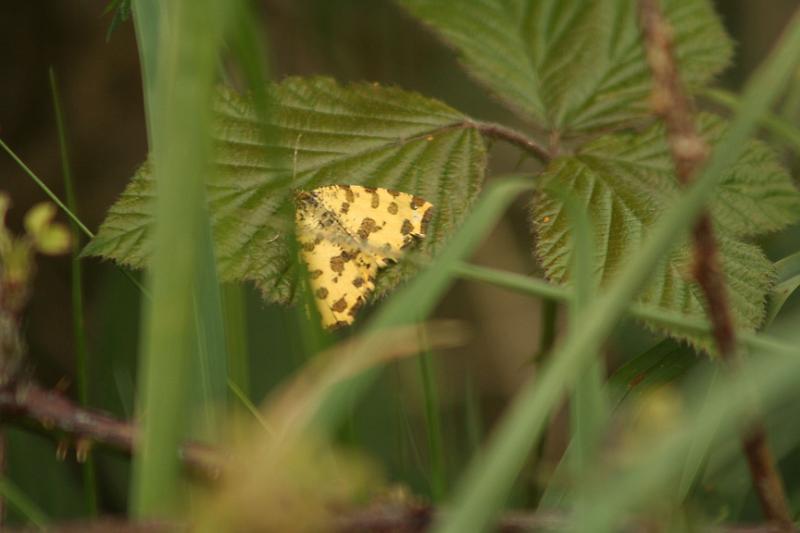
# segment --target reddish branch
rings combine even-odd
[[[670,148],[678,177],[682,184],[688,185],[704,163],[709,151],[708,146],[697,131],[692,103],[682,85],[673,52],[672,31],[661,12],[658,0],[640,0],[642,26],[645,36],[647,58],[653,75],[653,107],[665,122]],[[732,367],[736,366],[736,344],[733,324],[710,215],[706,211],[700,216],[693,229],[694,253],[694,275],[706,298],[716,348],[722,359]],[[783,530],[794,531],[782,482],[766,440],[766,435],[762,425],[756,422],[742,437],[743,448],[765,518],[779,525]]]
[[[49,434],[58,433],[80,442],[96,442],[127,452],[134,450],[138,431],[135,426],[100,411],[83,408],[55,391],[47,391],[34,385],[27,385],[16,390],[0,390],[0,417],[35,426]],[[336,512],[331,530],[341,533],[420,533],[428,530],[440,512],[431,506],[412,503],[370,505],[365,508]],[[107,517],[89,521],[48,526],[48,531],[59,533],[106,531],[122,533],[155,533],[191,530],[187,524],[178,522],[132,522],[120,518]],[[495,531],[505,533],[544,532],[568,525],[568,517],[557,513],[542,512],[528,513],[511,511],[498,519]],[[220,472],[222,454],[212,448],[196,444],[184,445],[181,453],[185,463],[194,470],[216,478]],[[780,533],[780,529],[771,524],[746,526],[740,525],[717,527],[707,530],[716,533]],[[648,527],[632,524],[625,531],[648,531]],[[22,528],[8,532],[35,531]]]
[[[96,443],[106,445],[130,453],[135,449],[139,431],[137,426],[100,411],[83,408],[55,391],[47,391],[33,384],[26,384],[0,389],[0,416],[3,420],[14,419],[33,425],[33,429],[44,430],[48,433],[58,432],[74,440],[78,458],[85,456],[86,447]],[[220,454],[213,449],[198,443],[187,443],[180,450],[182,460],[191,470],[213,478],[218,477],[221,464]]]
[[[525,135],[514,130],[498,124],[481,122],[471,123],[483,136],[494,139],[502,140],[514,145],[528,152],[538,159],[541,163],[546,163],[553,157],[551,151]]]

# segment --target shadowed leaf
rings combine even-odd
[[[637,21],[636,3],[628,0],[464,0],[457,2],[446,0],[398,0],[412,13],[431,26],[456,49],[467,70],[503,100],[549,130],[572,134],[603,128],[646,116],[649,112],[650,76],[644,57]],[[705,0],[664,0],[662,6],[675,31],[676,51],[683,80],[692,88],[707,82],[727,65],[731,52],[731,44],[709,2]]]

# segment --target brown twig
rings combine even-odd
[[[135,425],[96,410],[85,409],[66,398],[59,392],[48,391],[31,384],[15,389],[0,390],[0,417],[34,424],[51,434],[64,433],[77,440],[82,439],[107,445],[129,453],[134,449],[138,431]],[[331,528],[340,533],[414,533],[426,531],[441,511],[426,505],[404,503],[372,505],[361,509],[353,509],[337,513]],[[57,533],[104,531],[124,533],[157,533],[190,530],[188,524],[177,522],[132,522],[107,516],[96,520],[48,526],[48,530]],[[511,512],[499,517],[494,530],[503,533],[543,532],[568,523],[568,517],[555,513],[537,512],[533,513]],[[186,465],[211,477],[218,477],[222,463],[221,453],[212,448],[194,443],[183,445],[181,453]],[[778,533],[783,530],[773,524],[751,526],[739,525],[712,528],[713,533]],[[645,527],[633,524],[626,529],[631,532],[646,531]],[[20,533],[33,530],[24,529],[8,530]]]
[[[689,184],[706,159],[709,151],[708,146],[697,131],[692,103],[682,85],[673,52],[672,29],[662,15],[658,0],[640,0],[641,20],[646,42],[646,52],[653,78],[653,108],[664,120],[672,156],[680,182],[685,185]],[[703,212],[693,227],[694,257],[694,275],[706,298],[715,344],[721,358],[731,367],[736,367],[737,359],[735,334],[710,214]],[[767,443],[765,431],[760,423],[755,423],[743,434],[742,443],[753,481],[765,518],[775,523],[785,531],[794,531],[782,481]]]
[[[55,432],[66,434],[80,444],[77,449],[92,443],[103,444],[130,453],[135,449],[139,432],[137,426],[126,421],[122,421],[104,412],[81,407],[58,392],[45,390],[31,383],[3,388],[0,392],[0,416],[4,420],[15,419],[31,423],[35,429],[42,430],[51,435]],[[197,443],[187,443],[180,450],[181,458],[189,469],[214,479],[219,475],[222,460],[220,454],[210,447]]]
[[[549,150],[534,140],[519,132],[510,128],[495,123],[479,122],[469,122],[480,133],[486,137],[505,141],[518,147],[524,150],[532,155],[541,162],[546,164],[552,159],[553,155]]]

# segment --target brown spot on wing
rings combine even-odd
[[[400,193],[397,191],[391,190],[387,190],[388,193],[392,196],[396,198],[396,197],[400,196]]]
[[[363,297],[359,296],[354,304],[350,309],[348,312],[348,315],[353,316],[360,310],[363,305],[365,301]]]
[[[423,236],[427,233],[427,229],[433,215],[433,208],[428,208],[423,215],[421,222],[420,232]]]
[[[410,234],[413,230],[413,224],[407,219],[406,218],[403,222],[401,229],[401,234],[406,235]]]
[[[357,277],[353,280],[352,284],[357,288],[361,287],[364,283],[364,279],[361,277]]]
[[[323,273],[323,271],[319,269],[310,272],[310,278],[313,280],[318,279]]]
[[[352,203],[355,201],[355,197],[351,187],[347,186],[343,186],[343,187],[345,191],[345,195],[347,202]]]
[[[311,252],[314,250],[315,246],[315,242],[311,241],[302,244],[302,249],[307,252]]]
[[[375,220],[369,217],[365,217],[362,221],[359,229],[357,233],[359,237],[363,240],[367,240],[370,234],[380,230],[380,229],[377,225]]]
[[[347,303],[345,297],[342,297],[334,303],[331,307],[332,310],[340,313],[347,309]]]
[[[330,266],[331,270],[339,274],[343,273],[344,269],[345,260],[341,255],[331,257],[330,262]]]
[[[411,208],[415,210],[417,209],[426,203],[426,202],[427,201],[420,197],[415,195],[412,199],[411,204]]]
[[[341,213],[346,214],[349,212],[350,205],[348,202],[344,202],[341,204],[340,211]]]
[[[324,287],[320,287],[315,291],[315,295],[320,299],[326,299],[329,293],[328,289]]]
[[[374,209],[379,207],[380,203],[380,198],[377,192],[373,190],[371,194],[371,207]]]
[[[397,214],[399,207],[398,209],[398,204],[395,202],[391,202],[388,207],[388,212],[393,215]]]

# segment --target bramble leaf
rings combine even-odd
[[[570,278],[569,251],[572,227],[558,195],[548,194],[548,187],[564,187],[583,204],[592,218],[598,250],[593,265],[600,286],[614,278],[628,259],[643,243],[658,217],[678,197],[679,188],[662,126],[656,125],[641,133],[607,135],[585,145],[575,154],[554,160],[542,177],[542,186],[533,204],[532,216],[538,239],[536,249],[548,279],[567,284]],[[759,247],[740,239],[780,229],[800,218],[800,195],[772,152],[763,144],[753,140],[746,148],[721,185],[710,207],[712,214],[732,311],[737,327],[752,331],[763,322],[765,297],[773,281],[774,269]],[[706,316],[702,293],[691,277],[691,244],[685,240],[661,263],[639,300],[685,316],[701,319]],[[717,118],[705,115],[700,120],[701,132],[711,142],[718,141],[724,130],[724,124]],[[704,340],[673,330],[670,335],[691,340],[698,346],[704,346]]]
[[[208,186],[208,201],[220,277],[224,281],[253,281],[270,300],[285,302],[294,299],[296,261],[291,251],[294,193],[330,184],[355,184],[388,188],[419,195],[436,207],[426,235],[415,248],[424,258],[432,255],[465,216],[483,181],[486,153],[481,136],[466,117],[442,103],[408,91],[364,83],[342,86],[326,78],[292,78],[272,87],[273,110],[267,130],[250,103],[229,90],[222,90],[215,104],[215,168]],[[145,267],[151,249],[151,213],[154,185],[149,163],[144,163],[115,205],[83,254],[107,257],[134,267]],[[402,262],[387,269],[379,277],[378,293],[386,290],[415,268],[412,262]]]
[[[510,106],[523,112],[541,126],[566,136],[604,128],[647,116],[650,85],[649,69],[645,60],[637,20],[637,3],[629,0],[459,0],[398,0],[413,14],[432,27],[455,48],[468,71]],[[675,32],[676,53],[683,81],[692,88],[707,82],[727,65],[731,54],[731,44],[708,0],[663,0],[662,6]]]

